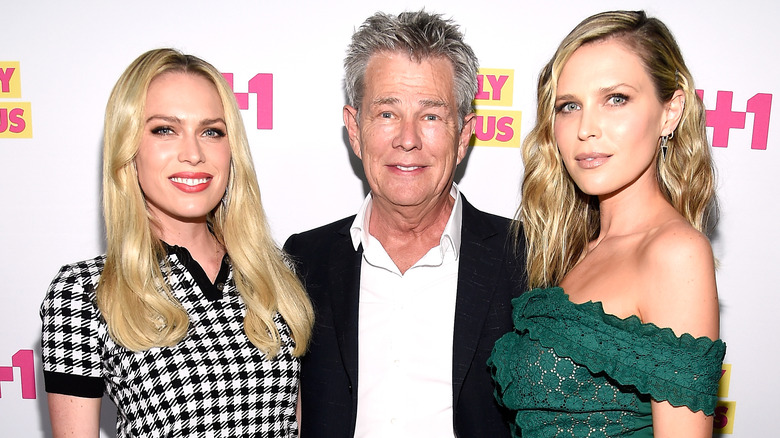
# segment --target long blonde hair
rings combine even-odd
[[[529,287],[547,287],[559,284],[562,278],[583,258],[588,242],[598,237],[600,225],[598,199],[579,190],[564,167],[554,137],[555,105],[558,78],[566,62],[579,47],[592,42],[614,38],[633,50],[642,61],[654,84],[659,102],[668,102],[677,90],[682,90],[685,97],[685,108],[673,138],[668,141],[669,153],[664,161],[658,153],[656,171],[661,191],[670,204],[696,229],[703,232],[708,225],[709,213],[715,211],[714,184],[714,169],[706,134],[705,109],[696,92],[691,74],[685,64],[680,50],[670,31],[660,20],[647,17],[643,11],[612,11],[594,15],[584,20],[562,41],[555,54],[540,73],[537,91],[538,95],[536,125],[523,141],[522,150],[525,171],[522,186],[522,200],[516,216],[522,221],[526,241]]]
[[[230,175],[224,200],[206,218],[213,233],[229,254],[236,286],[247,307],[243,328],[251,342],[270,357],[275,357],[281,346],[281,339],[273,319],[277,310],[290,327],[295,343],[294,355],[299,356],[306,352],[313,322],[313,311],[307,296],[296,276],[286,265],[284,256],[272,239],[262,207],[256,176],[245,130],[232,90],[220,73],[210,64],[194,56],[184,54],[172,49],[155,49],[141,55],[122,73],[110,96],[105,115],[103,160],[103,202],[107,244],[106,262],[97,289],[97,303],[112,338],[126,348],[136,351],[176,344],[186,336],[189,320],[187,313],[173,296],[161,268],[166,252],[153,230],[155,220],[148,210],[138,182],[134,160],[140,144],[147,90],[152,80],[163,73],[178,72],[202,76],[214,84],[222,102],[231,153]]]

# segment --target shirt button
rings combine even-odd
[[[216,287],[219,291],[223,291],[224,287],[224,283],[218,283],[217,282]]]

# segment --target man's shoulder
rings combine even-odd
[[[525,284],[525,248],[524,239],[517,236],[523,236],[522,222],[479,210],[464,200],[463,217],[463,228],[465,241],[472,241],[470,248],[477,248],[481,250],[492,249],[503,253],[504,263],[511,267],[511,276],[516,279],[513,283],[520,284]]]
[[[291,235],[287,240],[284,246],[285,251],[291,254],[297,253],[300,249],[305,248],[314,249],[329,245],[336,241],[343,239],[349,239],[349,226],[355,220],[355,215],[353,215],[304,232]]]
[[[318,237],[329,234],[338,233],[342,233],[340,232],[346,228],[348,233],[348,227],[354,220],[356,216],[352,215],[330,223],[300,233],[294,234],[291,237],[301,238]]]
[[[467,201],[464,195],[462,198],[463,204],[462,219],[464,228],[480,228],[490,230],[501,234],[505,234],[509,231],[512,221],[508,218],[479,210]]]
[[[507,226],[511,224],[512,220],[506,217],[497,215],[495,214],[482,211],[475,208],[475,215],[479,216],[484,220],[497,225],[503,226]]]

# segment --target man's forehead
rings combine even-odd
[[[451,60],[447,57],[443,55],[428,53],[413,53],[408,50],[400,49],[393,50],[389,49],[374,51],[367,60],[367,67],[374,63],[386,62],[391,59],[402,59],[414,64],[420,65],[424,63],[431,63],[444,62],[454,71],[454,66]]]
[[[416,61],[412,60],[405,52],[382,52],[372,56],[367,64],[363,80],[365,89],[378,94],[375,98],[381,98],[381,94],[387,93],[389,98],[405,87],[412,88],[436,88],[449,94],[455,87],[455,74],[450,61],[442,57],[431,57]]]
[[[401,98],[394,96],[376,96],[369,104],[374,106],[391,105],[403,103]],[[420,97],[417,101],[418,104],[423,107],[449,107],[448,103],[446,100],[428,97]]]

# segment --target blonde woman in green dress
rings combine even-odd
[[[538,85],[537,124],[522,146],[525,172],[518,218],[522,220],[528,251],[529,292],[513,301],[515,330],[498,341],[491,358],[499,402],[516,413],[513,426],[516,437],[593,437],[602,436],[709,437],[725,346],[719,338],[719,313],[712,249],[704,231],[714,204],[714,172],[705,130],[705,111],[674,38],[663,23],[640,12],[615,11],[598,14],[583,21],[564,39],[551,61],[542,70]]]

